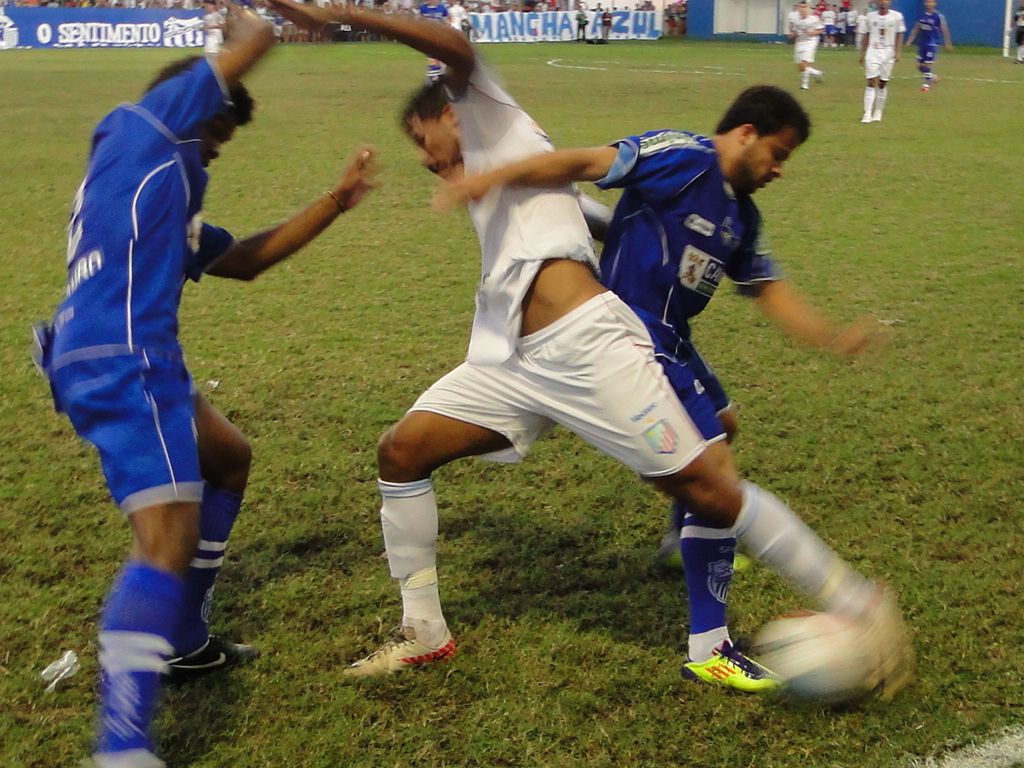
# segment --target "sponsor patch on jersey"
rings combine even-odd
[[[643,436],[648,443],[656,453],[663,454],[671,454],[675,452],[679,444],[679,439],[677,434],[673,427],[665,420],[660,420],[643,432]]]
[[[706,253],[691,245],[686,245],[681,259],[678,277],[683,286],[709,297],[713,295],[719,284],[722,272],[721,264]]]
[[[715,225],[711,222],[696,214],[690,214],[684,221],[685,227],[706,237],[711,237],[714,233],[715,229]]]

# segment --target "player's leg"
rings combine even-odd
[[[876,101],[879,81],[878,77],[879,73],[879,67],[877,62],[869,58],[866,62],[866,73],[867,83],[864,94],[863,101],[864,110],[861,123],[871,123]]]
[[[252,459],[251,448],[243,433],[221,414],[198,392],[192,394],[198,450],[204,485],[200,517],[200,541],[185,575],[186,589],[185,605],[174,658],[169,661],[171,681],[180,682],[254,658],[258,653],[253,647],[230,642],[216,635],[210,635],[208,625],[215,585],[225,558],[228,539],[241,508]]]
[[[199,539],[199,505],[202,489],[187,375],[180,361],[129,355],[79,361],[61,368],[51,376],[57,398],[79,434],[97,447],[111,495],[129,521],[133,535],[132,553],[108,594],[100,623],[101,711],[94,759],[98,766],[162,765],[154,755],[150,730],[159,692],[159,676],[172,654],[184,600],[183,576]]]
[[[922,46],[917,53],[918,68],[922,77],[921,92],[929,92],[933,84],[934,75],[933,70],[935,55],[934,50],[927,46]]]
[[[124,765],[163,766],[155,757],[151,726],[158,702],[160,677],[172,652],[184,598],[183,576],[198,540],[199,505],[195,503],[167,503],[136,510],[129,515],[133,536],[132,554],[116,579],[106,599],[100,622],[99,641],[99,660],[101,673],[100,710],[94,760],[98,768],[118,768]]]
[[[657,358],[653,342],[639,318],[612,294],[599,295],[568,315],[556,338],[540,333],[521,339],[523,380],[542,414],[580,435],[584,440],[648,478],[673,474],[707,449],[709,442],[724,449],[712,455],[730,472],[732,464],[722,427],[711,400],[690,365]],[[692,546],[687,551],[687,584],[691,589],[692,651],[703,659],[686,664],[687,677],[752,691],[777,687],[772,675],[731,648],[725,621],[725,597],[731,576],[734,545],[732,532],[715,520],[695,531]],[[678,498],[687,514],[694,511],[686,499]],[[685,390],[686,406],[675,394]]]
[[[379,487],[382,496],[381,519],[390,573],[398,582],[403,604],[402,635],[348,668],[346,674],[354,676],[381,675],[448,658],[456,651],[440,604],[436,560],[438,513],[431,477],[432,471],[458,458],[487,454],[500,461],[515,461],[550,424],[546,419],[520,411],[519,394],[514,375],[503,367],[483,368],[463,364],[433,385],[415,403],[412,410],[383,434],[378,445]]]
[[[872,122],[879,122],[883,119],[883,114],[888,98],[889,89],[887,87],[888,83],[891,78],[894,61],[890,58],[883,62],[880,68],[877,91],[872,116]]]

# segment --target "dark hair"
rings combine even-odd
[[[422,119],[435,120],[439,118],[450,101],[443,77],[423,86],[411,95],[401,116],[401,125],[404,131],[408,133],[411,118],[415,116]]]
[[[230,102],[224,113],[231,115],[238,126],[245,125],[251,121],[254,108],[254,101],[244,85],[239,82],[229,88]],[[145,89],[146,94],[157,86],[187,71],[203,57],[197,56],[190,56],[171,63],[161,69]]]
[[[775,135],[787,127],[793,128],[797,133],[802,144],[809,138],[811,125],[810,118],[797,100],[785,90],[774,86],[760,85],[748,88],[741,93],[723,116],[716,129],[716,134],[724,134],[741,125],[752,124],[761,136]]]

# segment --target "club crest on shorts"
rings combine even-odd
[[[643,432],[643,436],[654,451],[660,454],[671,454],[675,452],[679,444],[679,439],[677,434],[673,427],[665,420],[660,420]]]

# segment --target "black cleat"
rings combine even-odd
[[[197,650],[184,656],[173,658],[168,661],[168,670],[164,675],[165,681],[174,684],[184,683],[213,672],[250,661],[259,655],[259,651],[253,646],[229,642],[217,635],[211,634],[206,643]]]

